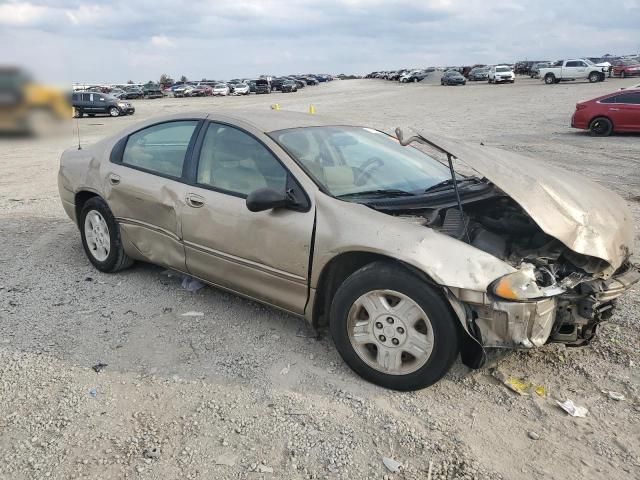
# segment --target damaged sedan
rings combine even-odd
[[[458,356],[472,369],[482,366],[487,347],[534,348],[553,341],[576,345],[590,342],[600,322],[612,316],[616,299],[640,279],[640,272],[630,261],[634,235],[631,213],[622,199],[591,181],[518,154],[482,145],[469,145],[427,135],[404,135],[399,129],[392,135],[368,127],[350,126],[312,115],[272,110],[229,114],[198,113],[167,116],[136,125],[91,146],[64,151],[59,172],[59,191],[65,211],[78,227],[86,256],[99,271],[115,272],[142,260],[186,273],[209,284],[303,317],[314,327],[328,326],[337,349],[349,367],[367,380],[391,389],[413,390],[429,386],[444,376]]]

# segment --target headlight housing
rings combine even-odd
[[[123,108],[126,107],[126,103],[124,102],[118,102],[117,104],[118,106]]]
[[[490,288],[493,294],[500,298],[513,301],[530,301],[552,296],[557,295],[564,292],[566,289],[556,284],[545,287],[541,287],[537,284],[534,265],[523,263],[518,271],[506,275],[493,282]]]

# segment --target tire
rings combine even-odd
[[[625,79],[626,75],[624,70],[622,70],[620,74],[620,78],[623,79]]]
[[[112,107],[110,107],[108,112],[111,117],[118,117],[120,114],[121,113],[119,108],[114,106]]]
[[[550,85],[556,83],[555,80],[556,80],[554,75],[552,74],[547,74],[544,79],[545,83],[548,85]]]
[[[119,227],[108,206],[101,197],[91,197],[84,205],[81,211],[79,221],[82,243],[86,255],[95,268],[106,273],[113,273],[131,266],[134,262],[126,254],[122,245]],[[91,238],[87,239],[87,234],[92,231],[92,227],[101,227],[101,231],[94,231],[94,242]],[[105,256],[104,246],[107,246],[107,252]],[[99,240],[95,236],[101,235]],[[108,237],[108,247],[106,239]]]
[[[599,137],[605,137],[610,135],[613,131],[613,124],[608,118],[604,117],[595,117],[589,124],[589,131],[592,136]]]
[[[599,72],[593,72],[589,74],[588,79],[590,83],[595,83],[599,81],[600,79],[600,75],[597,73]]]
[[[73,118],[82,118],[84,114],[83,115],[83,111],[79,108],[75,107],[73,109]]]
[[[415,77],[413,80],[414,83],[417,83],[418,81],[417,77],[416,79]]]
[[[363,378],[382,387],[405,391],[421,389],[434,384],[446,374],[458,356],[460,340],[455,318],[447,305],[434,288],[403,267],[389,261],[378,261],[365,266],[349,276],[339,288],[332,301],[330,317],[330,331],[337,350],[348,365]],[[410,320],[392,309],[401,304],[391,303],[399,298],[416,319]],[[369,308],[371,313],[365,321],[357,318],[367,312],[366,304],[379,309]],[[387,364],[387,368],[378,362],[377,350],[388,354],[380,360]],[[385,299],[378,302],[366,303],[366,297]],[[395,360],[399,363],[396,369],[388,365]],[[402,347],[419,353],[414,356]],[[355,330],[356,324],[361,327],[358,334]],[[384,310],[383,305],[389,306],[392,310]],[[393,369],[396,373],[388,373],[387,369]],[[356,336],[364,339],[356,342]]]

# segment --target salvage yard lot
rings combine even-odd
[[[427,478],[431,461],[433,478],[574,479],[640,479],[639,399],[640,303],[638,287],[621,298],[618,312],[588,347],[571,349],[551,344],[537,351],[494,354],[489,366],[473,372],[459,363],[440,383],[417,393],[398,393],[375,387],[361,380],[342,362],[325,331],[318,340],[294,317],[208,287],[191,294],[157,267],[141,264],[113,276],[95,271],[82,251],[78,230],[64,214],[57,195],[56,173],[61,151],[77,143],[76,122],[64,136],[33,141],[4,139],[0,153],[0,380],[0,478],[364,478]],[[92,143],[130,124],[160,114],[206,109],[265,108],[276,102],[285,110],[306,111],[312,103],[319,114],[392,131],[397,125],[497,146],[535,156],[598,181],[626,199],[640,225],[640,137],[627,134],[598,139],[568,127],[576,103],[636,83],[632,80],[609,79],[602,83],[571,83],[548,86],[537,80],[517,79],[514,85],[469,84],[459,87],[441,87],[437,76],[413,85],[376,80],[335,81],[295,93],[229,98],[170,98],[134,102],[136,115],[117,118],[82,118],[77,124],[82,144]],[[515,394],[496,379],[502,373],[545,387],[545,396]],[[587,418],[572,418],[558,408],[555,401],[568,399],[590,410]],[[388,456],[403,464],[401,472],[390,474],[381,461]],[[100,362],[108,365],[99,375],[90,368]],[[611,399],[608,391],[623,393],[624,400]],[[187,312],[202,312],[204,316],[182,316]]]

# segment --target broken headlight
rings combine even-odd
[[[548,297],[562,293],[564,289],[555,285],[540,287],[536,280],[536,274],[534,265],[523,263],[518,271],[504,276],[495,281],[491,286],[491,291],[497,296],[504,299],[516,301],[528,301]]]

